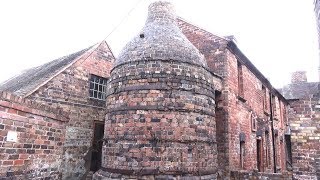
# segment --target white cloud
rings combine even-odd
[[[0,81],[7,79],[22,70],[57,58],[87,47],[102,40],[123,20],[122,24],[108,37],[107,41],[116,54],[142,27],[146,18],[148,4],[152,1],[144,0],[118,0],[64,1],[60,0],[52,1],[31,0],[26,2],[25,0],[0,1],[0,20],[1,24],[0,33]],[[211,32],[220,35],[235,35],[241,49],[259,70],[277,87],[289,83],[291,72],[298,70],[307,70],[309,81],[317,81],[317,68],[319,64],[316,28],[312,1],[284,0],[266,0],[262,1],[250,0],[239,1],[235,0],[170,0],[175,6],[179,16]],[[128,18],[124,18],[133,7],[135,7]]]

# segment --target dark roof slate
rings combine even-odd
[[[65,67],[72,63],[90,49],[92,46],[90,47],[77,52],[57,59],[49,62],[40,66],[28,69],[24,71],[20,74],[11,78],[4,82],[0,84],[0,91],[7,91],[17,95],[24,96],[31,92],[43,83],[50,79],[53,76]]]
[[[312,98],[312,96],[318,94],[320,90],[320,82],[298,82],[300,83],[295,83],[289,84],[280,89],[279,90],[286,99],[299,99]]]

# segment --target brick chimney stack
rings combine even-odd
[[[292,73],[291,83],[295,84],[296,83],[308,82],[307,81],[306,71],[297,71]]]

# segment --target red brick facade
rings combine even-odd
[[[4,140],[3,147],[0,152],[9,152],[1,157],[5,160],[1,163],[7,167],[1,170],[2,175],[6,176],[5,173],[22,174],[30,172],[34,169],[39,177],[49,177],[52,179],[80,179],[86,176],[90,169],[92,152],[96,151],[93,146],[94,127],[96,123],[103,123],[105,115],[105,101],[93,99],[89,97],[89,81],[92,75],[108,79],[114,57],[105,41],[100,44],[92,47],[88,49],[81,55],[71,62],[65,63],[64,67],[55,75],[47,78],[49,79],[40,85],[25,96],[21,101],[36,103],[54,109],[58,109],[68,113],[68,121],[56,121],[59,112],[55,114],[49,113],[44,110],[37,114],[36,110],[23,108],[22,112],[12,109],[10,105],[1,108],[0,114],[1,120],[0,127],[6,130],[1,132],[3,141],[8,129],[17,130],[19,142],[27,140],[25,144],[12,145]],[[53,146],[51,141],[59,140],[58,146]],[[44,168],[50,168],[47,173],[39,173]],[[25,147],[28,149],[12,149],[10,148],[21,148]],[[66,57],[59,61],[65,61],[69,56]],[[27,116],[26,120],[19,116]],[[29,150],[28,147],[33,154],[28,154]],[[9,113],[11,119],[7,119]],[[51,170],[53,174],[51,177],[50,172]],[[32,139],[25,139],[30,137],[31,135]],[[7,104],[0,103],[3,106]],[[19,154],[22,154],[21,159]],[[28,135],[23,134],[28,133]]]
[[[179,20],[180,27],[189,40],[205,55],[208,64],[211,69],[223,77],[221,94],[216,99],[217,142],[218,146],[218,161],[221,177],[226,177],[230,170],[245,170],[249,171],[256,170],[270,173],[276,171],[281,173],[286,171],[286,159],[284,137],[285,130],[287,129],[287,119],[286,114],[287,108],[287,102],[270,84],[265,78],[238,49],[234,43],[223,38],[218,37],[207,32],[182,20]],[[258,169],[257,148],[257,141],[261,141],[260,167]],[[273,112],[270,111],[270,94],[272,94],[272,106]],[[271,143],[274,138],[275,146]],[[271,121],[271,114],[274,120]],[[275,157],[272,152],[276,152]],[[275,159],[276,165],[273,164]],[[272,138],[272,131],[274,135]]]
[[[63,179],[75,178],[79,179],[85,176],[90,171],[90,167],[92,148],[94,129],[94,123],[98,121],[103,122],[105,115],[105,101],[95,100],[89,98],[89,83],[90,75],[96,75],[101,77],[108,78],[112,64],[115,59],[106,42],[102,42],[98,47],[93,47],[83,55],[73,64],[30,95],[27,98],[37,102],[50,105],[50,106],[60,108],[70,113],[70,119],[66,126],[65,142],[63,148],[62,168],[63,170]]]
[[[42,178],[53,179],[60,179],[62,175],[62,171],[61,167],[63,154],[63,147],[65,140],[65,126],[69,119],[69,115],[60,109],[52,108],[42,104],[38,104],[23,98],[4,92],[0,93],[0,167],[0,179],[38,179]],[[10,136],[16,136],[17,139],[10,139]]]

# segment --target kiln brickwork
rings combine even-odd
[[[208,70],[205,59],[180,31],[176,23],[172,5],[166,2],[157,2],[150,5],[147,22],[140,35],[133,39],[124,49],[119,56],[111,73],[111,77],[108,86],[107,109],[105,132],[105,142],[103,148],[103,158],[102,169],[94,175],[94,179],[115,178],[127,178],[148,179],[161,178],[165,179],[190,178],[215,179],[217,168],[216,130],[215,113],[215,90],[220,86],[220,78]]]

